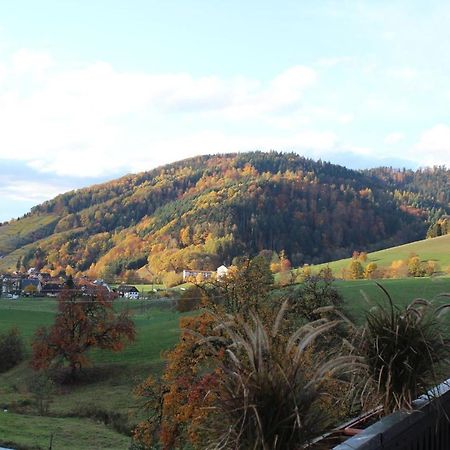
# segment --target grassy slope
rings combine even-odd
[[[133,307],[138,334],[138,340],[121,353],[101,352],[97,351],[92,355],[97,367],[91,370],[91,382],[63,388],[55,398],[50,411],[60,419],[32,416],[33,409],[29,407],[25,411],[28,415],[11,414],[5,422],[0,413],[0,443],[13,442],[29,446],[30,440],[27,429],[39,445],[44,449],[52,429],[58,429],[58,436],[67,435],[67,441],[63,442],[59,448],[78,448],[76,442],[83,442],[83,448],[95,448],[84,445],[84,433],[94,435],[98,440],[97,448],[126,449],[129,439],[98,423],[95,429],[89,428],[95,425],[91,420],[66,417],[78,411],[88,411],[95,408],[108,411],[117,411],[123,413],[125,417],[136,412],[136,402],[132,395],[132,389],[149,374],[160,371],[162,365],[161,352],[171,347],[177,341],[179,313],[149,307],[151,302],[121,302],[121,307]],[[25,299],[18,301],[0,300],[0,331],[17,324],[28,344],[31,339],[34,331],[38,326],[52,322],[56,304],[55,300],[39,299]],[[441,293],[450,291],[450,277],[414,279],[383,280],[382,284],[388,289],[397,304],[404,304],[417,297],[423,297],[431,300]],[[359,280],[357,281],[337,281],[337,287],[344,296],[347,309],[358,323],[362,320],[363,314],[371,305],[366,301],[362,291],[373,301],[383,301],[384,296],[373,280]],[[31,400],[27,388],[27,379],[32,375],[26,361],[24,363],[4,374],[0,374],[0,396],[1,402],[9,405]],[[115,445],[109,445],[110,436],[116,436]],[[78,428],[78,434],[73,431],[76,423]],[[23,429],[24,433],[17,433],[17,428]]]
[[[16,414],[8,412],[1,415],[0,422],[0,443],[14,446],[20,444],[22,448],[39,449],[49,449],[50,437],[53,433],[52,448],[70,450],[93,450],[106,449],[117,450],[127,449],[131,439],[107,428],[103,425],[77,418],[64,418],[44,417]]]
[[[38,239],[31,243],[23,245],[0,259],[0,272],[10,272],[16,270],[16,264],[19,257],[23,257],[29,250],[37,247],[43,244],[47,244],[53,240],[64,239],[65,241],[70,240],[71,233],[76,232],[84,229],[80,227],[81,228],[75,228],[70,231],[65,231],[58,233],[54,233],[49,236]]]
[[[389,266],[394,260],[407,259],[411,253],[417,254],[423,261],[432,260],[438,263],[442,270],[450,266],[450,235],[430,239],[423,240],[375,252],[369,253],[367,262],[373,262],[380,266]],[[351,258],[335,261],[325,264],[314,266],[317,270],[328,265],[332,269],[336,276],[340,276],[341,270],[349,265]]]
[[[390,294],[395,304],[401,305],[405,305],[416,298],[423,298],[438,303],[449,302],[448,298],[439,297],[439,294],[446,293],[450,294],[450,277],[434,277],[432,278],[417,278],[391,279],[379,280],[379,282]],[[365,311],[369,310],[376,303],[386,304],[386,296],[378,286],[375,281],[369,280],[356,280],[352,281],[337,281],[336,286],[345,299],[345,308],[354,317],[356,321],[361,322]]]
[[[19,246],[24,244],[22,242],[41,229],[55,221],[58,220],[58,216],[51,214],[35,215],[26,217],[16,221],[12,221],[4,225],[0,226],[0,254],[10,253]]]
[[[92,359],[96,362],[95,368],[86,370],[90,380],[78,385],[60,387],[50,409],[51,414],[60,417],[57,419],[34,416],[36,410],[31,406],[24,406],[23,415],[14,414],[13,419],[2,425],[2,415],[0,415],[0,443],[14,442],[23,446],[30,446],[30,437],[26,434],[16,433],[16,427],[22,427],[22,421],[34,422],[36,429],[52,430],[51,421],[55,420],[54,426],[58,428],[60,437],[67,434],[67,441],[61,442],[57,448],[102,448],[127,449],[130,439],[103,425],[96,424],[95,432],[92,428],[94,422],[89,419],[66,417],[95,409],[122,413],[125,421],[130,414],[130,423],[135,422],[136,402],[132,393],[133,388],[151,373],[160,372],[162,365],[161,353],[169,348],[176,342],[179,331],[178,324],[180,315],[171,311],[145,307],[139,302],[122,302],[121,307],[133,306],[138,339],[121,353],[103,352],[97,351],[92,353]],[[36,328],[42,325],[48,325],[52,323],[56,305],[56,300],[38,299],[22,299],[15,301],[2,299],[0,303],[0,331],[17,325],[20,329],[28,347]],[[10,405],[16,404],[16,408],[29,403],[31,397],[27,389],[28,380],[33,375],[26,361],[20,365],[4,374],[0,374],[0,403]],[[84,431],[89,429],[91,434],[95,434],[99,443],[90,447],[84,445],[83,436]],[[33,436],[42,448],[48,448],[48,437],[50,433],[43,433],[42,438],[37,431]],[[82,447],[77,447],[77,441],[83,442]],[[115,437],[116,445],[108,444],[115,441],[110,437]],[[78,429],[78,435],[74,430]]]

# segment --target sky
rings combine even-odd
[[[200,154],[258,150],[294,151],[303,155],[356,168],[387,166],[413,168],[450,163],[450,2],[442,1],[252,0],[119,0],[4,0],[0,2],[0,222],[20,216],[39,203],[60,193]]]

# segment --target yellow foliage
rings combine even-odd
[[[408,267],[407,263],[403,260],[394,260],[391,264],[389,268],[389,276],[393,278],[402,278],[407,276],[408,274]]]

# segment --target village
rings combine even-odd
[[[0,296],[4,298],[15,299],[22,297],[57,297],[59,294],[67,285],[69,277],[53,277],[47,272],[39,271],[35,268],[31,268],[25,272],[14,272],[11,274],[4,274],[0,275]],[[124,283],[108,283],[102,279],[89,279],[86,275],[79,278],[70,279],[73,284],[73,288],[79,290],[82,295],[92,295],[100,289],[112,294],[116,297],[120,297],[135,300],[147,297],[143,297],[137,286]],[[222,264],[216,271],[211,271],[191,270],[187,269],[183,270],[183,283],[204,281],[223,278],[228,272],[228,268]],[[156,287],[151,290],[157,292]]]

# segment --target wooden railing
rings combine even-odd
[[[332,450],[450,450],[450,379],[433,389],[427,394],[415,401],[416,410],[409,412],[397,412],[383,418],[360,433],[337,446]]]

